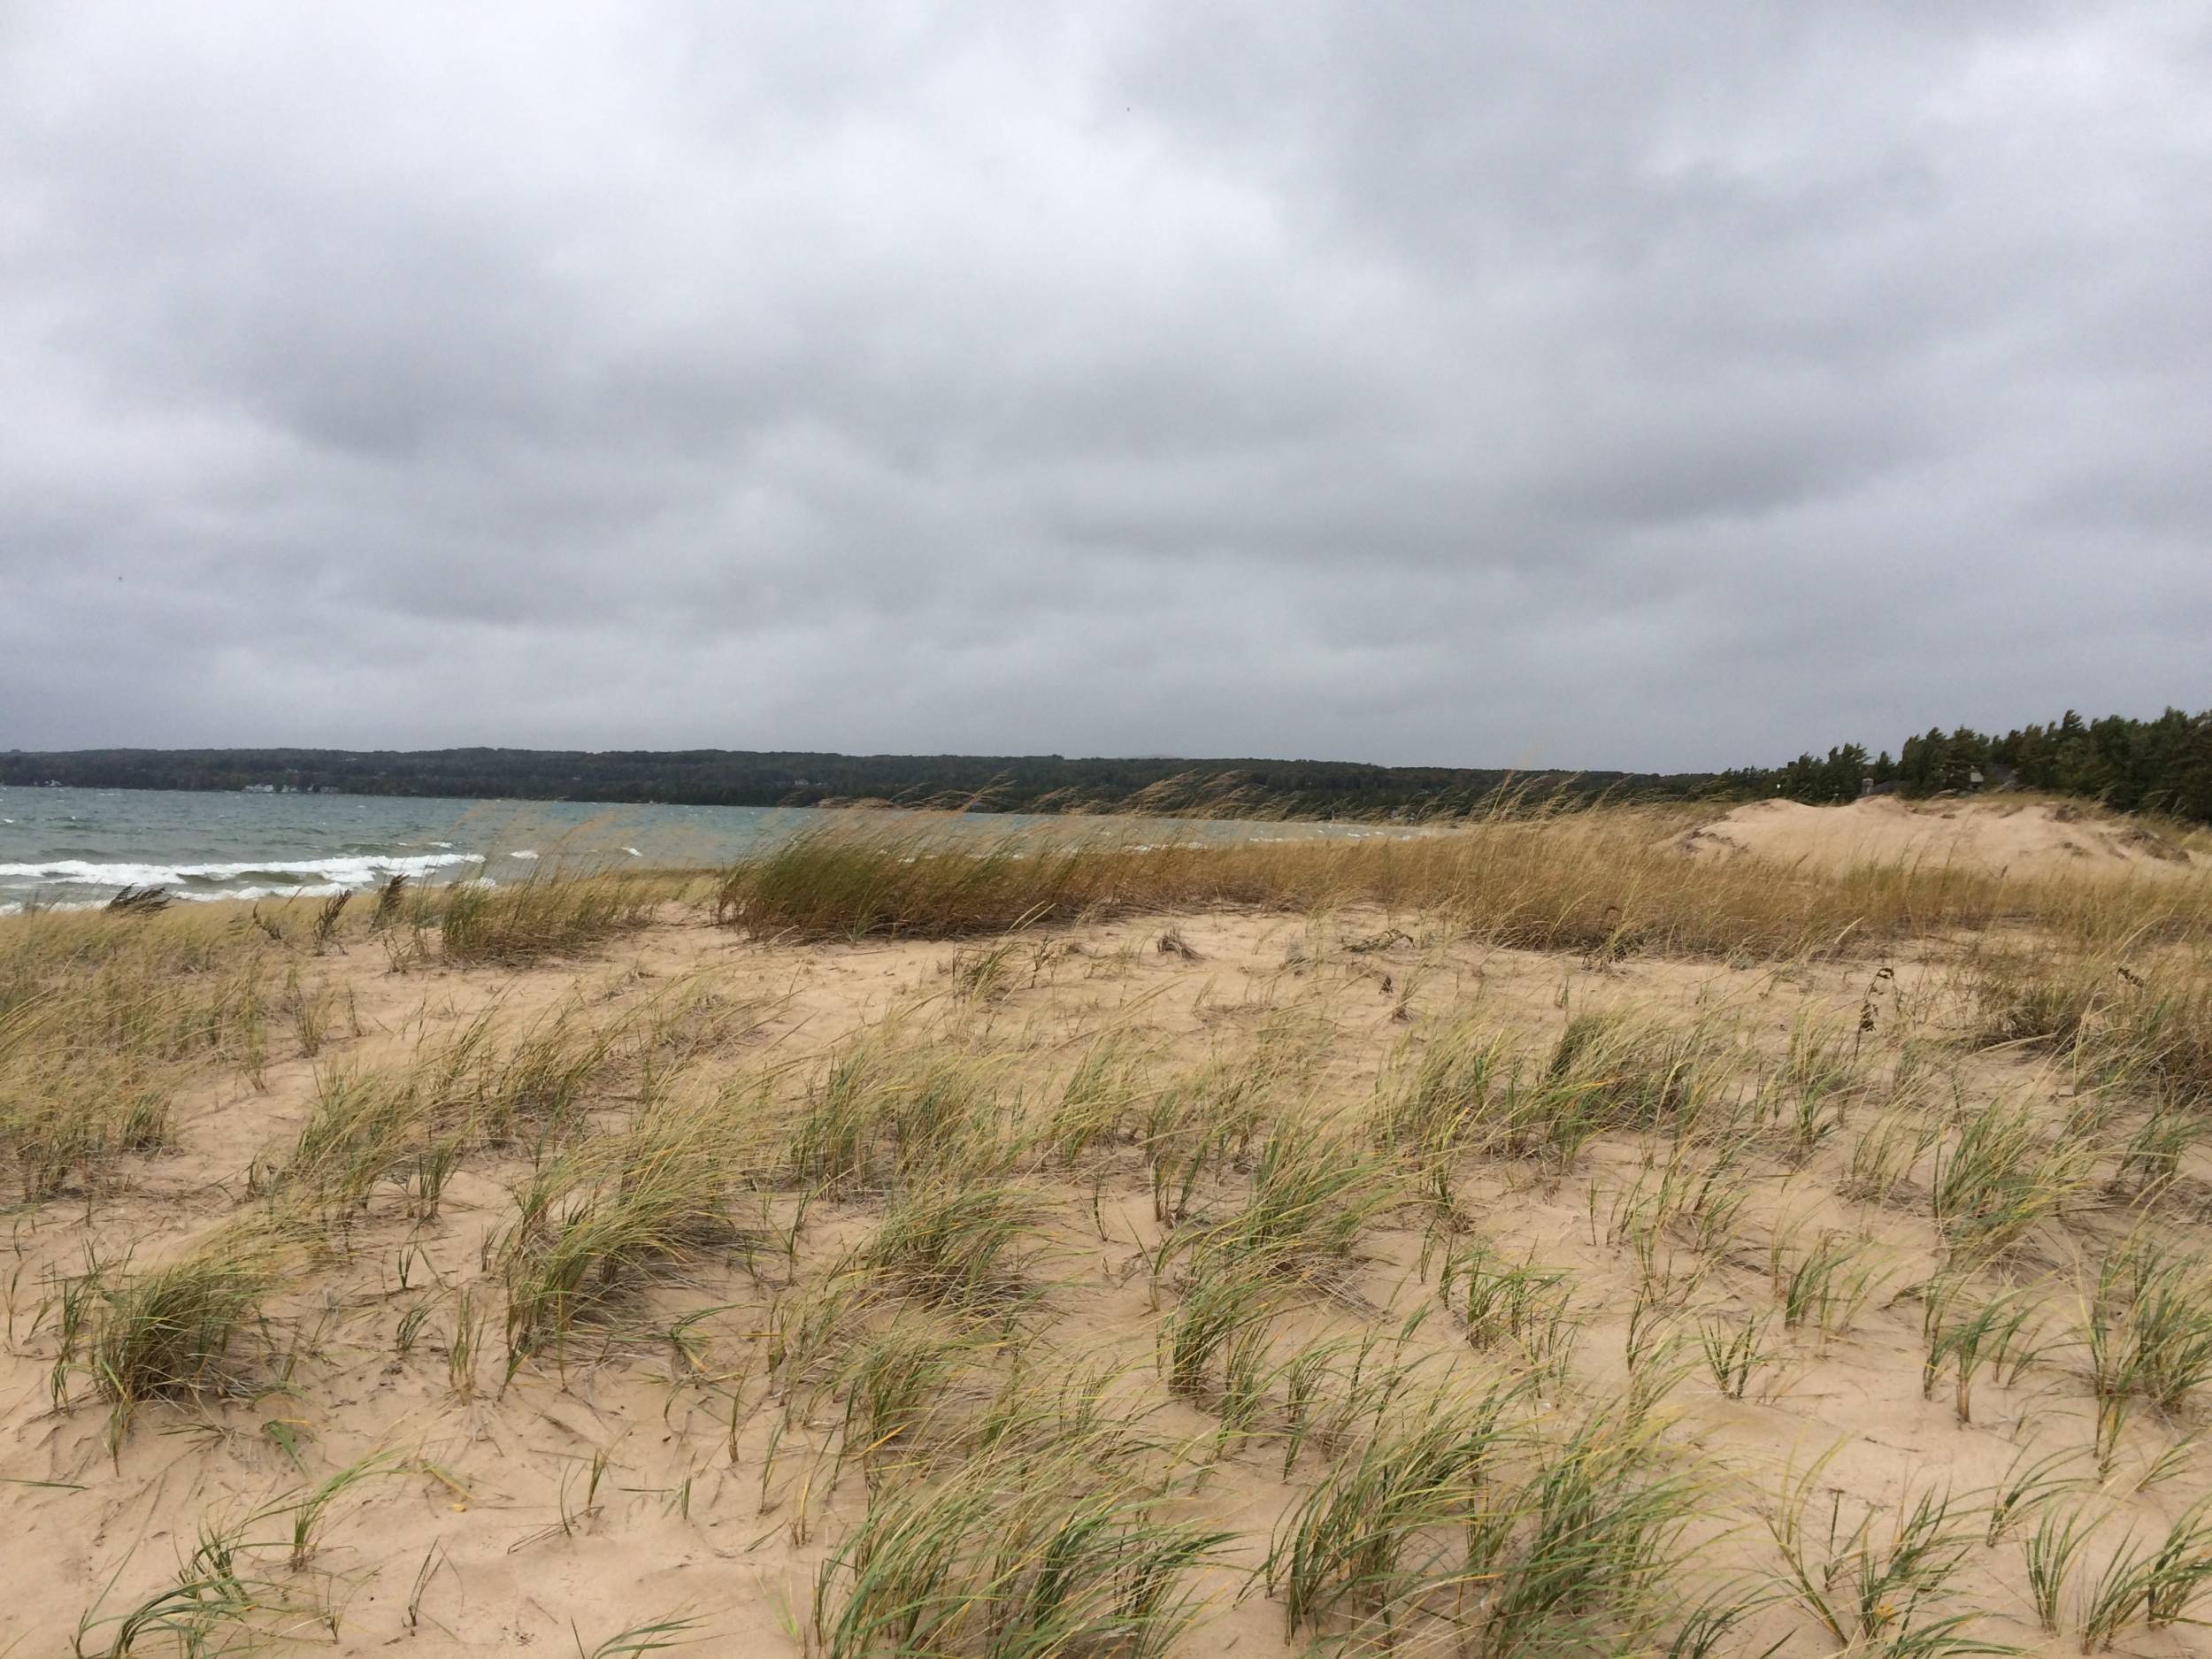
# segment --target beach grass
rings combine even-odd
[[[1622,807],[1337,839],[1198,838],[1174,827],[978,833],[870,823],[803,836],[716,874],[550,870],[503,887],[0,919],[0,1122],[14,1226],[4,1361],[28,1380],[0,1509],[67,1615],[37,1635],[89,1652],[273,1650],[310,1640],[448,1655],[528,1633],[589,1654],[737,1641],[823,1659],[1463,1654],[1502,1658],[2189,1651],[2212,1604],[2212,1171],[2203,895],[2187,882],[2067,881],[1904,866],[1797,867],[1686,854],[1667,813]],[[111,1522],[127,1514],[176,1541],[157,1550]]]

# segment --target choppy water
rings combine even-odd
[[[396,872],[426,881],[523,879],[549,862],[701,866],[727,863],[803,829],[849,816],[816,810],[696,806],[622,806],[326,795],[259,795],[0,787],[0,910],[32,902],[99,902],[126,886],[159,886],[180,899],[318,895],[377,886]],[[949,821],[949,830],[992,833],[1041,820],[1010,815]],[[1213,835],[1240,833],[1221,825],[1191,825],[1188,832]],[[1286,833],[1359,833],[1310,825]]]

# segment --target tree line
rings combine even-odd
[[[2170,707],[2151,720],[2114,715],[2089,721],[2070,709],[2051,725],[2031,725],[1998,736],[1962,726],[1947,733],[1938,727],[1903,741],[1894,758],[1886,749],[1872,757],[1859,744],[1840,744],[1819,757],[1808,753],[1780,767],[1723,773],[1723,787],[1745,795],[1781,795],[1815,804],[1854,800],[1870,784],[1919,796],[2005,784],[2096,800],[2119,811],[2156,811],[2198,821],[2212,821],[2212,710],[2192,715]]]
[[[782,807],[873,803],[1015,812],[1148,811],[1198,816],[1437,818],[1478,810],[1506,796],[1684,795],[1709,787],[1713,774],[1571,773],[1377,765],[1300,760],[849,755],[713,750],[585,752],[479,748],[427,751],[356,751],[311,749],[117,749],[0,754],[0,784],[227,791],[266,788],[408,796]]]
[[[2001,783],[2099,800],[2118,810],[2153,810],[2212,822],[2212,714],[2167,710],[2154,719],[2063,718],[1993,736],[1963,726],[1906,737],[1894,757],[1850,742],[1777,766],[1684,773],[1401,767],[1303,760],[847,755],[795,751],[558,751],[481,747],[417,752],[289,749],[0,752],[0,784],[232,791],[257,787],[410,796],[777,807],[874,803],[1014,812],[1147,811],[1198,816],[1425,819],[1462,816],[1514,801],[1789,798],[1812,803],[1847,803],[1873,785],[1916,796]]]

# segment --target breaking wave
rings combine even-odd
[[[0,884],[8,887],[87,887],[108,889],[155,887],[173,890],[179,897],[269,897],[285,895],[322,896],[378,886],[397,874],[419,879],[484,862],[479,854],[442,853],[411,856],[363,855],[308,860],[193,864],[134,863],[64,859],[38,863],[0,863]]]

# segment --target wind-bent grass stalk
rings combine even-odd
[[[243,1378],[232,1363],[235,1341],[257,1318],[261,1302],[299,1255],[294,1230],[256,1214],[219,1229],[166,1265],[119,1278],[100,1266],[65,1290],[59,1348],[53,1369],[53,1391],[58,1403],[65,1399],[69,1377],[81,1371],[89,1378],[96,1393],[114,1407],[111,1442],[117,1447],[136,1406],[150,1399],[198,1396],[237,1388]]]
[[[1034,1235],[1039,1204],[1033,1191],[1007,1184],[972,1188],[916,1191],[893,1202],[874,1233],[851,1253],[841,1270],[951,1310],[968,1312],[1006,1310],[1020,1299],[1032,1252],[1018,1248]]]
[[[2004,1651],[1968,1634],[1976,1613],[1941,1611],[1979,1528],[1969,1526],[1948,1491],[1926,1490],[1887,1515],[1858,1504],[1856,1518],[1847,1525],[1840,1492],[1824,1505],[1816,1503],[1816,1487],[1839,1446],[1786,1479],[1763,1516],[1783,1563],[1782,1587],[1837,1640],[1895,1655],[1956,1655]]]
[[[1198,1612],[1189,1581],[1228,1538],[1171,1516],[1160,1494],[1110,1472],[1111,1448],[1079,1432],[1035,1451],[1018,1448],[969,1457],[936,1479],[888,1484],[877,1490],[858,1525],[817,1574],[811,1632],[826,1659],[860,1659],[887,1653],[1114,1653],[1133,1659],[1161,1659]]]
[[[2055,1217],[2064,1205],[2094,1181],[2093,1162],[2075,1147],[2049,1140],[2032,1102],[2020,1100],[1970,1112],[1947,1144],[1937,1148],[1931,1192],[1931,1212],[1961,1263],[1985,1261],[2006,1248],[2039,1223]]]
[[[2067,1511],[2047,1509],[2034,1532],[2023,1541],[2023,1555],[2032,1603],[2041,1630],[2056,1634],[2062,1628],[2063,1594],[2081,1551],[2108,1516],[2092,1512],[2089,1505],[2082,1505]]]
[[[498,1247],[507,1286],[509,1373],[548,1342],[564,1338],[579,1321],[608,1311],[619,1301],[630,1276],[655,1265],[680,1265],[710,1247],[741,1245],[748,1236],[729,1215],[729,1193],[743,1178],[752,1124],[743,1112],[733,1113],[719,1095],[664,1101],[648,1108],[625,1133],[546,1167],[519,1197],[518,1217]]]
[[[1960,1424],[1970,1423],[1972,1392],[1976,1379],[1985,1367],[1994,1382],[2013,1381],[2045,1351],[2036,1320],[2039,1298],[2019,1291],[2001,1291],[1975,1306],[1960,1306],[1960,1286],[1955,1280],[1938,1280],[1924,1291],[1923,1327],[1925,1349],[1922,1379],[1924,1398],[1931,1398],[1947,1364],[1954,1370],[1954,1411]]]
[[[546,873],[500,887],[460,882],[439,891],[438,924],[442,958],[455,964],[491,964],[511,968],[526,966],[548,957],[577,954],[647,925],[661,903],[672,895],[673,885],[664,878],[643,878],[626,872]]]
[[[680,1612],[628,1628],[605,1639],[587,1651],[581,1635],[572,1622],[572,1635],[580,1659],[619,1659],[706,1640],[706,1637],[694,1634],[705,1623],[702,1617]]]
[[[2079,1477],[2063,1472],[2085,1455],[2080,1448],[2075,1446],[2038,1456],[2026,1448],[2016,1454],[1991,1494],[1985,1542],[1993,1548],[2013,1527],[2063,1493],[2081,1484]]]
[[[1751,1377],[1774,1359],[1774,1350],[1766,1345],[1766,1320],[1752,1315],[1738,1324],[1732,1320],[1708,1319],[1701,1324],[1700,1333],[1701,1345],[1717,1388],[1728,1399],[1742,1400]]]

